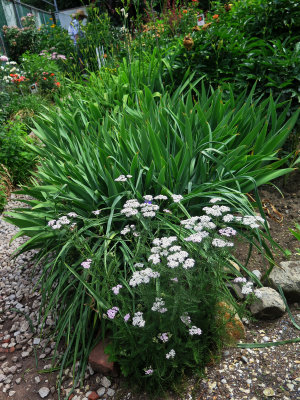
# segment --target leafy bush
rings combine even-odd
[[[36,163],[36,156],[32,153],[26,145],[34,141],[29,137],[24,124],[13,121],[9,121],[0,132],[0,164],[4,165],[10,173],[12,181],[14,185],[28,181],[30,175],[30,171],[32,171]]]
[[[50,55],[47,57],[46,53],[42,53],[39,55],[26,52],[22,57],[22,67],[26,72],[26,76],[30,84],[36,84],[40,92],[45,93],[55,93],[60,86],[60,68],[58,64],[53,60],[49,59],[51,56]]]
[[[2,165],[0,165],[0,212],[2,211],[6,203],[8,197],[12,188],[11,179],[10,175],[6,167]]]
[[[56,342],[68,337],[68,344],[62,366],[69,360],[85,362],[99,330],[113,337],[113,343],[108,351],[121,362],[124,373],[133,374],[127,354],[131,352],[131,343],[140,339],[141,345],[137,350],[135,378],[144,380],[145,372],[157,367],[160,372],[153,375],[154,387],[160,374],[173,380],[176,365],[183,368],[207,361],[208,351],[217,347],[221,332],[215,324],[214,316],[218,301],[226,297],[215,252],[211,256],[206,246],[200,251],[184,240],[185,228],[179,228],[179,219],[202,215],[202,206],[207,205],[211,197],[218,196],[235,211],[250,214],[254,211],[242,191],[246,192],[292,169],[279,169],[284,162],[275,155],[295,123],[297,113],[287,120],[289,105],[285,104],[283,113],[275,114],[283,105],[270,98],[261,102],[243,93],[235,98],[231,89],[198,92],[189,79],[171,95],[165,92],[161,80],[159,64],[145,65],[123,63],[115,76],[91,77],[90,85],[72,85],[72,94],[62,102],[57,99],[57,107],[36,120],[36,133],[42,142],[42,147],[31,147],[40,157],[36,178],[23,192],[31,196],[30,208],[17,211],[7,219],[21,228],[18,235],[31,237],[19,250],[39,249],[37,259],[43,261],[42,290],[46,318],[51,309],[56,322]],[[183,285],[191,299],[193,293],[201,290],[199,297],[211,312],[193,317],[198,303],[192,303],[189,311],[194,325],[202,329],[210,323],[210,335],[200,335],[199,340],[190,340],[185,325],[170,324],[168,330],[163,319],[151,319],[149,305],[158,296],[173,310],[177,322],[184,309],[175,309],[171,303],[173,286],[166,285],[168,278],[175,278],[163,263],[161,285],[151,285],[151,295],[128,284],[135,270],[134,264],[148,260],[152,239],[174,235],[179,237],[178,244],[195,259],[203,277],[201,281],[195,280],[194,271],[178,275],[178,279],[190,279]],[[172,214],[159,217],[152,228],[148,219],[152,215],[143,215],[138,223],[140,236],[125,237],[120,233],[134,225],[130,213],[121,210],[125,201],[135,197],[141,203],[145,193],[155,196],[177,194],[181,203],[170,204]],[[144,336],[139,336],[139,330],[128,331],[130,341],[125,346],[125,325],[113,327],[102,315],[117,306],[121,310],[115,323],[123,323],[121,316],[141,312],[153,322]],[[174,346],[152,359],[139,353],[152,336],[168,332],[173,333]],[[189,351],[179,364],[164,357],[173,349],[180,356],[180,344],[186,341],[186,346],[194,346],[195,353]],[[260,233],[254,230],[250,242],[271,258],[270,252]],[[121,284],[123,296],[118,303],[111,289]],[[212,298],[203,294],[210,285],[216,285],[212,291],[216,295]],[[214,279],[207,268],[213,264]],[[143,82],[152,87],[155,93],[143,86]],[[147,212],[153,213],[151,204]],[[120,353],[123,346],[127,353]],[[244,229],[241,234],[248,237]],[[182,306],[187,304],[184,297]]]
[[[20,57],[25,51],[29,51],[34,52],[38,48],[38,44],[39,40],[38,33],[35,23],[35,18],[33,14],[29,13],[28,12],[27,16],[21,18],[23,28],[18,28],[17,26],[13,26],[9,27],[5,25],[2,27],[6,43],[7,43],[10,58],[15,61],[19,61]]]

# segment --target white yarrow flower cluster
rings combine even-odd
[[[125,182],[130,178],[132,178],[132,175],[125,175],[127,176],[123,175],[120,175],[119,177],[114,180],[117,182]]]
[[[260,216],[254,216],[248,215],[243,217],[241,223],[246,226],[249,226],[254,229],[260,227],[259,223],[264,223],[264,219]]]
[[[145,320],[143,318],[143,313],[141,312],[138,312],[134,313],[134,315],[132,319],[132,324],[133,326],[144,327],[145,325]]]
[[[241,290],[242,292],[242,294],[247,295],[253,293],[253,282],[249,282],[249,281],[243,285]]]
[[[204,207],[203,209],[207,215],[211,215],[216,217],[221,216],[222,216],[223,213],[231,211],[229,210],[231,209],[227,206],[221,205],[223,206],[215,205],[211,207]]]
[[[180,202],[183,198],[183,197],[182,195],[172,194],[171,196],[174,202],[175,203],[176,203]]]
[[[149,218],[155,217],[156,213],[159,209],[159,206],[154,204],[151,204],[149,200],[149,203],[145,202],[146,203],[141,204],[141,212],[144,217]]]
[[[209,202],[210,203],[214,204],[215,203],[221,201],[222,201],[222,199],[218,197],[214,197],[216,198],[211,198]]]
[[[165,302],[161,299],[163,298],[156,298],[151,309],[152,311],[156,311],[160,313],[164,313],[167,312],[167,308],[163,307],[165,306]]]
[[[189,329],[189,333],[191,336],[196,335],[200,335],[202,334],[202,330],[199,328],[195,326],[193,326]]]
[[[138,209],[136,208],[140,207],[140,204],[137,199],[130,199],[132,200],[127,200],[123,206],[123,209],[121,210],[121,214],[125,214],[126,217],[134,216],[134,215],[138,214]]]
[[[167,196],[163,195],[158,195],[154,197],[154,200],[166,200],[169,198]]]
[[[216,238],[212,240],[212,244],[213,246],[221,248],[226,247],[233,247],[234,245],[234,243],[223,240],[223,239]]]
[[[173,359],[175,357],[176,353],[174,349],[172,349],[169,351],[170,352],[166,354],[166,358],[169,359]]]
[[[201,231],[191,235],[184,239],[185,241],[190,242],[197,243],[201,243],[202,241],[205,237],[209,236],[209,233],[205,231]]]
[[[180,318],[183,323],[188,326],[189,325],[191,324],[191,319],[187,312],[185,312]]]
[[[50,227],[55,230],[59,229],[66,225],[70,225],[71,229],[72,227],[73,229],[76,224],[75,223],[71,224],[71,222],[69,218],[67,217],[77,217],[77,214],[72,212],[71,211],[68,215],[68,216],[63,216],[61,217],[57,220],[51,220],[46,224]]]
[[[133,274],[129,282],[129,285],[133,287],[135,287],[143,283],[147,284],[148,283],[149,283],[151,278],[158,278],[160,275],[160,273],[152,270],[151,268],[146,268],[146,269],[139,271],[137,271],[133,272]]]
[[[136,231],[135,233],[136,227],[133,223],[132,225],[126,225],[120,233],[122,234],[120,235],[125,235],[130,232],[133,232],[133,235],[136,236],[138,235]]]

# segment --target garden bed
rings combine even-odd
[[[299,361],[297,357],[299,350],[299,343],[260,349],[251,349],[225,348],[221,360],[207,367],[207,376],[202,379],[188,377],[183,380],[183,384],[177,387],[175,392],[171,391],[166,397],[170,399],[193,399],[222,400],[227,398],[242,399],[261,399],[265,397],[264,391],[268,389],[274,391],[276,395],[283,399],[289,400],[298,398],[297,392],[299,385]],[[13,375],[9,390],[0,396],[4,400],[14,399],[31,400],[38,400],[42,397],[37,393],[42,386],[54,390],[57,373],[41,373],[42,369],[51,362],[49,358],[50,353],[46,354],[44,349],[29,343],[38,335],[31,336],[30,328],[27,327],[28,340],[25,338],[20,348],[11,353],[0,353],[2,363],[8,362],[8,367],[17,366],[17,371]],[[260,196],[267,199],[283,217],[283,222],[275,222],[272,218],[267,217],[270,227],[270,232],[279,245],[291,252],[291,259],[299,259],[295,252],[300,243],[287,231],[299,220],[300,201],[299,172],[289,176],[285,185],[280,184],[283,196],[271,186],[265,186],[260,189]],[[9,237],[17,230],[1,221],[2,248],[1,257],[2,283],[12,275],[15,282],[19,277],[25,285],[23,296],[18,302],[24,306],[24,310],[29,314],[35,310],[39,301],[39,293],[31,294],[31,279],[32,263],[25,256],[18,259],[8,270],[9,256],[18,243],[9,250],[8,245]],[[292,324],[287,313],[275,321],[257,321],[246,324],[246,342],[262,342],[291,339],[299,336],[299,333]],[[16,305],[6,306],[8,299],[2,285],[0,296],[0,304],[5,310],[0,323],[0,338],[9,336],[14,337],[14,332],[11,328],[15,320],[27,321],[23,315],[14,313],[8,310]],[[134,393],[134,388],[126,388],[126,380],[107,376],[111,382],[110,387],[112,396],[105,395],[101,398],[144,400],[150,398],[146,395]],[[92,390],[96,391],[103,388],[100,374],[91,375],[88,369],[88,376],[84,383],[84,387],[74,399],[83,400],[85,394]],[[250,270],[259,269],[263,272],[261,257],[255,253],[249,263]],[[292,304],[291,309],[296,321],[300,322],[300,311],[299,304]],[[38,363],[37,367],[34,352],[23,358],[22,353],[35,346]],[[19,291],[19,286],[11,285],[9,297]],[[50,400],[58,399],[56,389],[53,394],[49,394],[46,398]],[[239,248],[236,255],[241,257],[245,252],[246,248]],[[72,379],[65,379],[62,387],[67,388]],[[51,344],[41,341],[48,350],[51,349]],[[277,255],[277,262],[285,258]],[[9,391],[15,391],[15,395],[9,396]],[[9,206],[16,206],[11,200]],[[16,315],[12,321],[10,315]],[[41,354],[45,354],[45,358],[40,358]],[[41,381],[36,384],[36,379]]]

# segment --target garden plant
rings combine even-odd
[[[240,272],[229,262],[234,260],[234,245],[238,242],[246,243],[250,254],[254,248],[262,255],[267,278],[275,264],[273,250],[280,250],[270,234],[258,188],[294,171],[300,160],[298,148],[290,146],[299,135],[299,33],[296,29],[300,17],[296,0],[239,0],[229,4],[222,2],[192,2],[133,5],[125,3],[115,9],[116,19],[92,5],[88,10],[89,17],[78,45],[84,57],[85,69],[83,77],[76,61],[76,51],[66,31],[52,23],[36,29],[32,15],[25,17],[24,28],[3,28],[12,60],[1,55],[1,75],[0,182],[0,207],[11,185],[25,184],[19,193],[25,195],[25,207],[10,212],[5,219],[20,228],[16,237],[26,237],[17,254],[35,249],[35,268],[41,268],[40,286],[42,295],[40,321],[42,327],[50,314],[55,322],[53,333],[57,345],[53,365],[61,377],[67,365],[73,365],[74,385],[83,380],[90,351],[100,339],[104,340],[110,360],[118,364],[123,375],[140,389],[160,395],[186,373],[202,374],[207,363],[216,358],[225,344],[233,344],[243,335],[243,327],[235,315],[248,316],[248,305],[257,298],[254,283],[259,287],[261,283],[245,264],[239,263]],[[245,303],[238,302],[228,288],[229,279],[239,284],[246,299]],[[228,312],[236,334],[228,331]],[[100,62],[95,49],[104,46]],[[63,357],[58,356],[60,346],[64,346]],[[297,225],[292,234],[299,237]],[[205,24],[197,24],[204,16]],[[78,360],[81,368],[74,368]]]

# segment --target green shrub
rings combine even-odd
[[[165,92],[160,77],[160,69],[154,68],[154,76],[149,73],[151,66],[140,66],[141,76],[130,76],[130,72],[139,71],[138,64],[123,64],[115,76],[100,79],[93,75],[90,84],[83,87],[72,85],[72,94],[62,102],[58,100],[55,110],[49,110],[36,120],[36,133],[42,142],[40,147],[31,147],[41,158],[33,183],[22,191],[32,197],[30,209],[23,209],[11,214],[8,220],[21,228],[18,236],[26,235],[30,238],[19,250],[39,249],[37,259],[43,262],[43,274],[41,279],[45,317],[51,311],[56,319],[56,342],[66,339],[68,346],[62,363],[79,359],[84,365],[99,328],[103,329],[103,334],[113,332],[113,343],[108,352],[120,361],[124,372],[144,382],[144,369],[161,365],[161,374],[171,380],[176,375],[166,367],[165,352],[163,364],[159,357],[151,359],[139,353],[142,346],[138,348],[136,376],[129,357],[120,350],[125,344],[125,326],[116,328],[100,316],[114,306],[127,313],[144,312],[155,297],[164,298],[169,302],[173,295],[166,283],[170,276],[165,268],[161,286],[152,285],[152,294],[131,290],[127,282],[135,270],[134,263],[148,260],[152,239],[175,234],[180,237],[179,244],[183,245],[184,231],[179,228],[179,220],[201,215],[203,206],[208,204],[211,197],[218,196],[236,212],[253,213],[252,207],[244,193],[292,169],[280,169],[285,160],[278,159],[276,154],[295,123],[297,113],[287,120],[289,105],[285,105],[282,114],[276,111],[284,106],[271,98],[260,102],[243,93],[235,98],[231,89],[206,92],[203,86],[201,93],[189,79],[171,95]],[[217,327],[212,324],[217,299],[226,298],[214,252],[211,257],[205,246],[199,254],[189,242],[187,247],[204,277],[202,282],[195,281],[191,270],[191,292],[204,291],[204,286],[216,285],[214,293],[219,292],[220,296],[201,298],[211,310],[211,314],[199,316],[195,321],[200,329],[210,321],[214,340],[204,335],[195,344],[195,353],[191,352],[177,364],[171,360],[171,367],[194,367],[197,362],[204,364],[207,359],[206,350],[216,348],[219,340]],[[143,218],[138,222],[141,235],[127,239],[120,232],[134,221],[121,211],[125,200],[135,197],[141,204],[144,194],[158,195],[182,195],[182,203],[170,205],[171,216],[161,216],[152,228]],[[171,324],[168,331],[164,321],[156,320],[145,336],[139,337],[138,331],[129,333],[130,341],[125,351],[131,352],[131,342],[147,340],[153,335],[173,330],[178,337],[177,346],[188,338],[182,329]],[[250,238],[243,229],[242,234],[272,262],[272,255],[264,240],[264,234],[253,231]],[[120,283],[128,289],[122,301],[116,305],[111,289]],[[214,265],[215,281],[206,270],[207,265]],[[157,91],[153,93],[143,85],[143,79]],[[154,387],[159,376],[153,374]],[[178,316],[182,309],[178,308],[174,315]],[[192,341],[186,340],[187,346],[192,346]],[[196,311],[192,306],[191,315]]]
[[[26,145],[34,141],[29,137],[26,129],[25,124],[14,121],[9,121],[0,132],[0,164],[3,164],[8,170],[11,176],[13,184],[15,185],[26,182],[30,176],[30,172],[34,169],[36,162],[36,157]]]
[[[35,18],[33,14],[29,13],[27,15],[21,18],[23,28],[19,28],[16,26],[9,26],[9,27],[5,25],[2,27],[4,35],[5,40],[8,46],[8,50],[10,58],[18,62],[22,54],[27,51],[31,51],[34,52],[38,47],[39,38],[38,33],[35,22]]]

